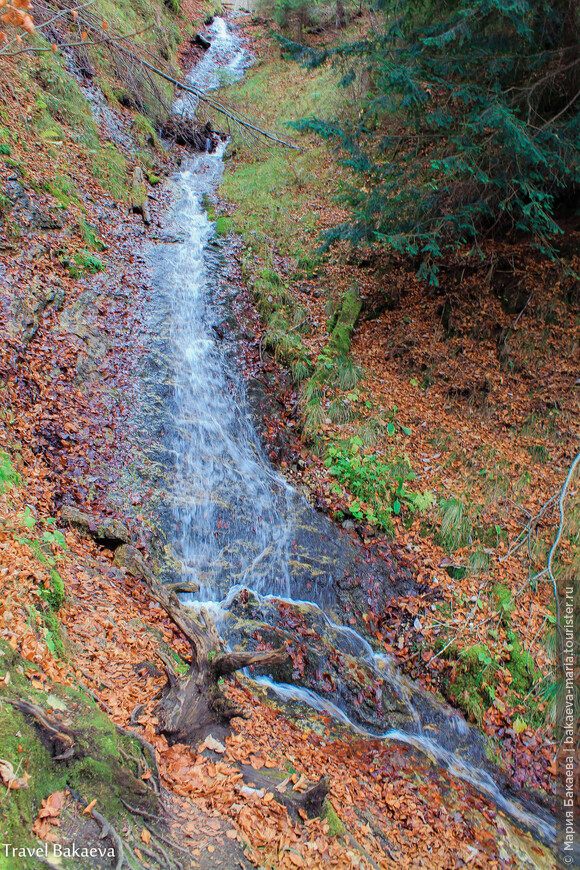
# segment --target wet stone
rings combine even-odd
[[[84,512],[74,506],[68,505],[63,505],[60,512],[60,525],[69,525],[85,536],[90,537],[112,550],[131,540],[130,532],[122,522],[114,518],[104,517],[98,517]]]

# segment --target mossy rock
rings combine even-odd
[[[502,584],[497,584],[493,587],[492,594],[495,603],[501,612],[501,621],[506,627],[510,624],[512,614],[515,608],[515,604],[512,598],[511,590],[506,586]]]
[[[447,696],[472,719],[481,724],[485,710],[493,703],[495,696],[495,689],[497,685],[499,665],[486,645],[477,644],[463,650],[459,656],[459,660],[454,670],[454,675],[447,689]]]
[[[325,804],[323,816],[329,827],[329,836],[342,836],[345,832],[345,827],[344,825],[336,813],[327,797]]]
[[[331,323],[332,329],[329,345],[330,350],[339,356],[346,357],[350,350],[352,334],[358,320],[362,306],[362,301],[357,287],[352,287],[343,297],[341,306],[334,319],[333,323]]]
[[[522,694],[528,693],[534,682],[541,678],[541,674],[536,668],[532,657],[523,648],[518,638],[511,632],[507,635],[510,642],[511,649],[509,653],[510,657],[505,666],[513,678],[513,681],[510,687],[512,691]]]

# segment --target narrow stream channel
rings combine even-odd
[[[211,251],[214,228],[203,206],[204,196],[216,191],[223,168],[223,150],[189,157],[172,183],[175,202],[171,243],[156,245],[153,264],[155,293],[149,311],[149,333],[155,337],[155,378],[159,413],[164,419],[164,464],[172,483],[166,531],[182,563],[183,579],[198,583],[200,592],[186,601],[193,607],[209,606],[227,644],[252,647],[263,641],[279,646],[286,638],[301,644],[303,658],[273,672],[254,676],[256,682],[287,702],[300,702],[331,716],[360,734],[408,743],[435,758],[441,766],[487,795],[513,818],[549,844],[555,842],[555,826],[548,814],[500,791],[490,764],[486,760],[482,739],[453,709],[436,701],[399,673],[389,657],[375,653],[370,642],[344,623],[349,597],[363,588],[386,598],[395,581],[392,567],[365,566],[354,542],[313,509],[272,467],[262,449],[231,342],[218,340],[215,327],[226,318],[229,288],[220,276],[219,257]],[[188,78],[197,88],[209,89],[241,75],[251,59],[223,20],[216,17],[211,29],[211,47]],[[196,108],[184,97],[176,105],[186,115]]]

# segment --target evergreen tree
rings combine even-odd
[[[363,71],[371,83],[360,116],[354,124],[306,119],[301,125],[337,142],[343,162],[361,179],[343,193],[352,210],[352,219],[328,233],[327,243],[346,238],[354,244],[377,243],[420,259],[420,272],[436,284],[439,259],[449,253],[466,257],[479,252],[482,239],[494,234],[530,235],[541,249],[553,256],[560,229],[554,217],[563,201],[577,205],[580,177],[580,14],[575,0],[378,0],[377,15],[382,27],[367,39],[332,50],[299,52],[306,65],[319,65],[330,60],[347,66],[344,84]]]

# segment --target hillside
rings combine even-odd
[[[36,31],[0,45],[0,298],[2,315],[0,445],[0,779],[0,867],[452,867],[555,867],[563,774],[570,751],[562,738],[565,681],[557,674],[553,582],[574,587],[577,572],[578,306],[577,218],[565,224],[566,269],[534,252],[525,241],[494,242],[483,265],[466,271],[446,262],[438,289],[429,289],[406,258],[338,245],[321,255],[318,235],[349,217],[335,193],[352,177],[317,135],[288,127],[308,114],[348,117],[360,94],[337,87],[337,71],[328,64],[308,73],[281,51],[271,10],[229,12],[207,2],[74,5],[46,0],[32,9]],[[365,36],[373,18],[347,9],[345,21],[324,17],[301,34],[314,47]]]

